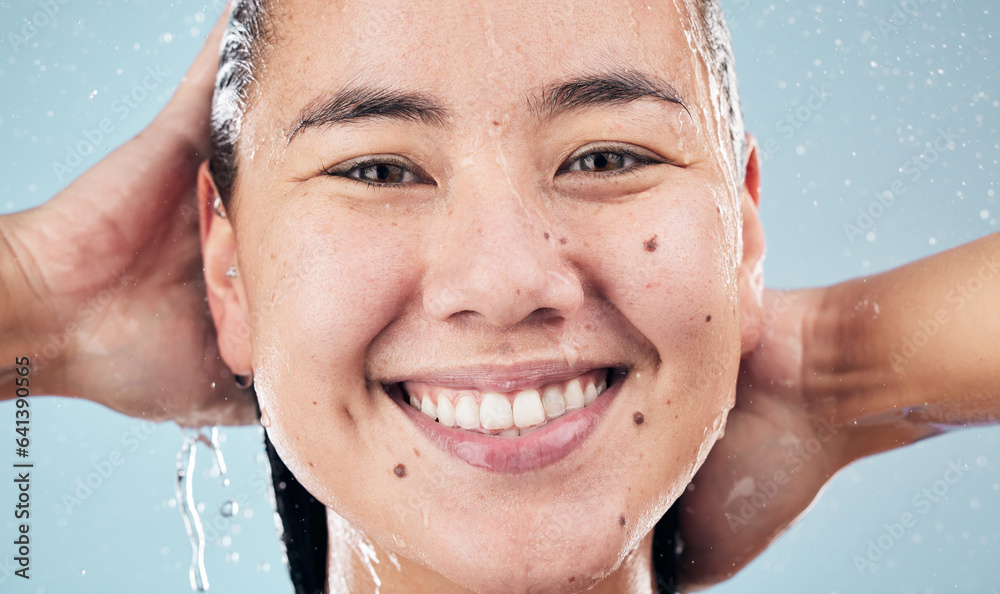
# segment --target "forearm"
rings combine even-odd
[[[1000,233],[875,276],[853,280],[827,289],[820,306],[804,326],[803,383],[811,401],[824,408],[855,433],[846,457],[854,459],[903,445],[942,431],[945,427],[994,423],[1000,420]]]

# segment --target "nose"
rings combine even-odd
[[[531,189],[519,191],[510,185],[504,175],[489,185],[480,176],[478,184],[463,191],[461,182],[456,181],[449,211],[440,230],[440,248],[425,277],[423,304],[425,311],[435,319],[444,321],[460,315],[479,316],[491,325],[502,328],[511,327],[531,317],[537,320],[572,317],[579,311],[584,299],[582,285],[578,276],[560,254],[559,242],[549,230],[540,195],[533,195]]]

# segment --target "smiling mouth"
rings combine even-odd
[[[567,380],[544,384],[537,387],[506,392],[450,388],[419,381],[404,381],[387,386],[385,390],[441,426],[503,438],[515,438],[527,435],[560,418],[592,405],[622,375],[610,367],[585,372]]]

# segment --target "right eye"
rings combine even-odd
[[[378,188],[400,186],[405,184],[420,183],[432,183],[416,173],[412,165],[393,157],[387,156],[376,156],[353,161],[339,165],[325,171],[327,175],[346,178]]]

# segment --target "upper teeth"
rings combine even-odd
[[[524,433],[567,412],[590,405],[606,388],[606,370],[595,370],[568,381],[513,393],[486,392],[482,393],[474,390],[456,390],[415,382],[404,382],[410,405],[446,426],[491,433],[500,433],[504,436]]]

